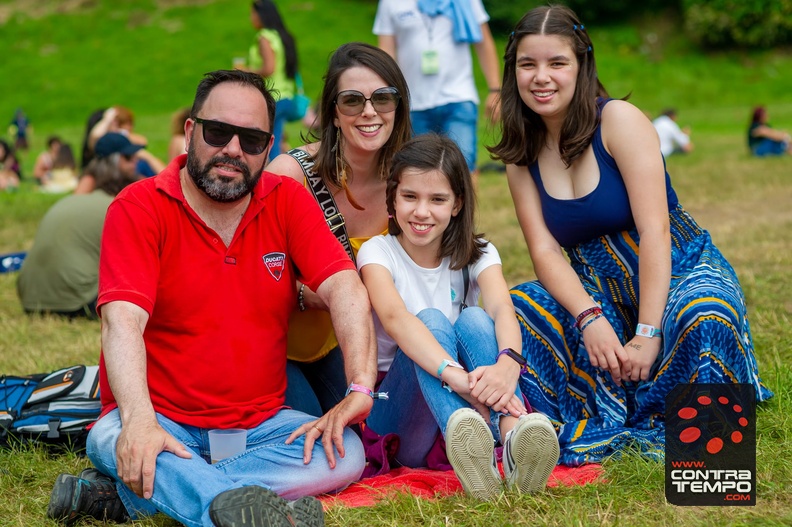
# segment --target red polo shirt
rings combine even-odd
[[[179,171],[186,162],[185,154],[172,161],[161,174],[134,184],[122,191],[108,209],[101,247],[98,306],[115,301],[130,301],[147,311],[150,317],[143,335],[146,347],[148,387],[155,410],[180,423],[205,428],[254,427],[277,412],[284,404],[287,322],[296,302],[295,279],[299,276],[313,291],[332,274],[355,267],[325,223],[321,210],[305,188],[291,179],[264,172],[229,247],[189,207],[181,189]],[[116,406],[102,356],[100,362],[101,395],[105,413]]]

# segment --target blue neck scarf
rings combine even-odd
[[[452,20],[454,25],[454,40],[457,42],[476,43],[482,41],[482,35],[480,25],[475,21],[469,0],[418,0],[418,7],[421,12],[431,17],[442,15],[446,16]]]

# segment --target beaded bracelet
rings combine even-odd
[[[598,319],[603,317],[604,315],[600,312],[592,316],[587,320],[585,322],[579,330],[581,333],[591,324]]]
[[[304,291],[305,285],[306,284],[302,283],[299,289],[298,296],[297,301],[298,299],[298,307],[300,311],[305,311],[306,307],[304,303]]]

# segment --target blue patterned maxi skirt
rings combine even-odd
[[[571,465],[600,461],[632,444],[649,455],[663,456],[664,450],[664,409],[666,395],[679,383],[749,383],[755,385],[758,401],[773,396],[759,378],[743,293],[733,269],[712,242],[709,233],[698,226],[689,214],[680,207],[670,212],[672,274],[668,301],[662,320],[663,347],[652,369],[649,380],[637,383],[627,381],[621,388],[613,382],[609,373],[591,366],[581,335],[575,327],[575,317],[558,304],[537,280],[514,287],[511,292],[522,331],[524,353],[530,370],[520,380],[523,393],[533,407],[548,416],[558,428],[562,464]],[[634,337],[639,303],[638,258],[639,237],[635,229],[614,235],[604,236],[565,250],[587,293],[602,307],[604,314],[623,343]]]

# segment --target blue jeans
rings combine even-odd
[[[788,144],[783,141],[777,141],[767,138],[763,138],[761,142],[753,148],[753,154],[760,157],[769,156],[784,155],[786,152]]]
[[[324,357],[314,362],[301,362],[289,360],[287,364],[287,386],[285,396],[285,404],[295,410],[316,416],[321,416],[337,404],[343,399],[347,386],[344,366],[343,353],[338,345]]]
[[[295,429],[313,417],[291,410],[283,410],[256,427],[248,430],[247,449],[243,454],[210,464],[208,430],[179,424],[160,414],[156,417],[162,427],[192,452],[193,458],[184,459],[165,451],[157,457],[153,496],[148,501],[139,497],[119,480],[116,485],[120,497],[132,519],[136,519],[161,512],[190,527],[211,526],[209,507],[213,499],[222,492],[243,486],[256,485],[268,488],[288,500],[340,490],[360,478],[365,464],[363,446],[357,435],[347,428],[344,434],[345,458],[336,457],[336,469],[330,469],[320,441],[314,445],[311,463],[303,464],[304,435],[288,446],[284,442]],[[120,412],[116,409],[101,418],[90,431],[87,443],[87,455],[97,469],[117,480],[116,445],[121,429]]]
[[[461,408],[467,408],[471,405],[457,394],[446,390],[435,376],[421,368],[400,349],[378,390],[389,393],[389,400],[375,400],[372,411],[365,423],[378,434],[397,433],[401,440],[400,447],[395,457],[399,464],[409,467],[426,467],[426,457],[435,442],[438,432],[445,436],[447,422],[452,413]],[[464,309],[453,326],[443,313],[433,308],[423,310],[417,315],[449,355],[471,371],[475,368],[494,364],[498,353],[494,322],[483,309],[474,306]],[[490,411],[490,423],[494,437],[499,438],[499,413]],[[519,386],[515,393],[522,398]]]
[[[431,132],[446,135],[456,142],[463,154],[470,170],[475,170],[477,155],[477,131],[478,109],[476,104],[471,101],[452,103],[430,109],[410,112],[413,130],[415,135],[419,135]]]

